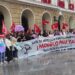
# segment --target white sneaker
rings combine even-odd
[[[3,62],[0,62],[0,65],[3,65]]]
[[[17,61],[18,59],[19,58],[15,58],[13,59]]]
[[[7,64],[7,61],[4,61],[4,64]]]
[[[14,61],[12,60],[8,63],[12,63]]]
[[[18,58],[15,58],[15,60],[18,60]]]

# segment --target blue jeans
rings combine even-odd
[[[5,52],[1,53],[0,54],[0,62],[4,62],[5,58]]]

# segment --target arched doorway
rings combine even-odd
[[[64,21],[64,18],[61,14],[58,18],[58,26],[59,32],[61,30],[63,21]]]
[[[29,28],[32,29],[33,29],[34,19],[34,17],[32,11],[28,9],[24,10],[21,17],[21,21],[23,26],[26,32]]]
[[[9,12],[7,8],[1,5],[0,6],[0,34],[2,34],[2,20],[3,20],[8,30],[10,28],[11,22],[11,17]]]
[[[26,18],[23,14],[22,19],[22,24],[25,30],[26,31],[27,31],[29,27],[28,22],[28,18]]]
[[[69,29],[75,29],[75,22],[73,17],[71,16],[69,19]]]
[[[43,14],[42,18],[42,22],[44,21],[45,21],[49,22],[49,23],[46,23],[45,25],[42,23],[42,27],[43,31],[48,30],[50,30],[50,24],[49,26],[50,22],[50,18],[50,14],[46,12],[46,13]]]

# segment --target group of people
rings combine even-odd
[[[12,32],[8,34],[7,34],[5,38],[1,38],[0,41],[1,39],[0,43],[3,42],[4,42],[5,48],[5,49],[2,53],[0,50],[0,60],[1,64],[3,62],[9,62],[15,58],[18,58],[18,49],[13,45],[17,42],[21,42],[26,41],[37,38],[42,37],[50,37],[51,38],[58,35],[66,35],[72,33],[70,34],[75,34],[75,30],[70,29],[69,31],[64,31],[66,30],[62,31],[57,30],[53,31],[54,32],[44,30],[43,33],[39,32],[40,33],[37,33],[33,30],[28,30],[27,32],[23,31],[17,32]]]
[[[60,30],[55,30],[51,32],[52,31],[43,30],[43,32],[36,33],[34,30],[29,30],[26,32],[22,31],[20,32],[16,32],[8,34],[10,36],[14,37],[17,41],[18,42],[25,41],[37,38],[41,36],[44,37],[52,36],[59,35],[66,35],[72,33],[70,34],[75,34],[75,29],[71,29],[68,31],[62,30],[58,31]]]

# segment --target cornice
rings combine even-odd
[[[16,3],[20,4],[29,5],[33,6],[40,7],[48,9],[52,9],[63,12],[63,11],[66,12],[71,13],[75,13],[75,11],[67,9],[61,8],[57,6],[47,4],[34,1],[24,0],[26,1],[22,0],[5,0],[3,1]]]

